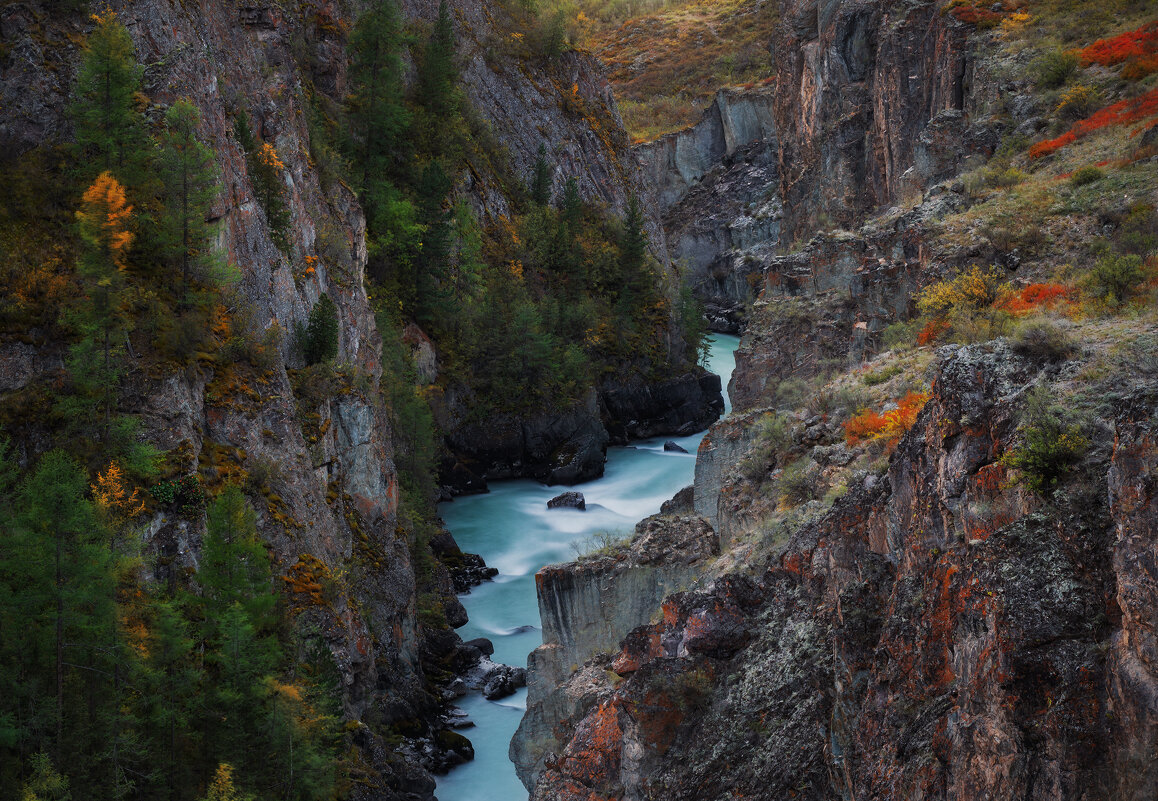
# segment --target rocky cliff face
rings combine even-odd
[[[744,303],[754,297],[754,279],[763,260],[779,243],[779,223],[782,211],[778,196],[777,131],[773,114],[773,92],[769,89],[742,91],[722,90],[697,125],[635,148],[647,178],[655,188],[672,258],[681,266],[685,280],[707,307],[708,319],[715,331],[738,332]]]
[[[544,643],[529,655],[527,711],[511,744],[510,754],[520,778],[529,788],[544,769],[545,762],[567,742],[559,736],[560,726],[574,725],[589,708],[592,677],[598,682],[601,669],[592,669],[593,674],[568,682],[569,676],[593,655],[613,652],[627,633],[647,621],[664,597],[693,583],[708,559],[719,551],[715,533],[699,517],[674,515],[651,517],[639,524],[630,546],[616,547],[573,565],[544,568],[535,576]]]
[[[664,601],[662,619],[629,634],[617,655],[597,661],[623,680],[594,682],[590,665],[576,673],[563,692],[585,699],[587,711],[562,723],[568,744],[548,758],[535,790],[535,799],[799,797],[1054,798],[1147,798],[1154,792],[1154,776],[1142,754],[1153,741],[1153,673],[1144,654],[1151,626],[1137,604],[1153,594],[1150,572],[1126,553],[1147,528],[1151,495],[1138,483],[1149,446],[1136,414],[1154,401],[1147,386],[1131,385],[1103,422],[1083,464],[1050,504],[1007,486],[999,456],[1012,438],[1019,407],[1033,382],[1064,386],[1080,368],[1044,369],[999,347],[945,348],[931,400],[892,458],[886,476],[867,476],[824,515],[799,529],[777,552],[766,571],[721,577],[705,591],[677,594]]]
[[[781,24],[775,45],[778,69],[775,110],[780,133],[781,196],[787,211],[783,228],[787,240],[814,229],[824,220],[847,228],[872,209],[892,204],[954,174],[969,154],[985,149],[984,132],[973,128],[973,116],[984,108],[985,95],[975,92],[974,66],[967,40],[971,29],[944,12],[939,0],[903,4],[867,2],[816,3],[811,0],[785,0],[781,5]]]
[[[346,36],[359,9],[328,2],[301,9],[260,3],[241,6],[144,0],[111,6],[131,34],[144,74],[149,113],[187,95],[202,113],[199,137],[217,153],[222,190],[212,215],[221,221],[221,248],[242,273],[235,321],[281,348],[276,367],[262,374],[198,365],[160,376],[131,369],[126,411],[140,415],[144,437],[213,484],[257,473],[267,476],[258,506],[260,530],[282,575],[308,557],[312,569],[345,578],[325,606],[290,593],[290,603],[320,629],[342,673],[344,709],[375,780],[358,784],[354,797],[430,798],[434,787],[416,750],[397,752],[357,720],[374,720],[380,728],[398,720],[432,719],[438,711],[420,666],[434,645],[420,641],[410,543],[397,518],[398,488],[389,424],[380,398],[381,344],[364,285],[365,224],[354,193],[336,181],[324,186],[311,154],[309,119],[311,90],[339,102],[346,91]],[[524,70],[517,60],[493,57],[504,36],[490,4],[453,4],[466,93],[509,155],[510,165],[476,164],[457,184],[483,219],[497,220],[511,211],[502,175],[529,176],[540,143],[546,143],[559,178],[577,177],[582,195],[622,212],[631,194],[643,196],[653,248],[664,265],[668,258],[654,205],[643,191],[606,82],[596,64],[585,55],[567,54],[542,71]],[[56,146],[71,137],[66,110],[89,19],[29,2],[4,8],[1,145],[9,155]],[[601,470],[605,432],[594,396],[575,416],[553,417],[495,459],[520,476],[531,452],[554,464],[552,480],[573,481]],[[292,336],[322,292],[336,301],[339,321],[339,390],[319,400],[315,387],[294,387]],[[291,216],[287,247],[276,246],[253,189],[233,121],[245,113],[261,139],[275,146],[285,166],[286,197]],[[147,526],[147,549],[158,558],[158,581],[195,568],[203,523],[159,514]],[[678,408],[682,427],[690,394],[701,401],[690,416],[706,427],[711,403],[697,377],[634,408],[628,398],[614,408],[637,412],[629,419],[615,418],[618,432],[650,425],[659,432]],[[5,394],[55,379],[63,366],[59,345],[10,342],[3,345]],[[422,0],[402,4],[409,20],[433,20],[439,3]],[[458,431],[466,449],[482,447],[469,431]],[[47,430],[27,432],[29,442],[50,442]],[[426,341],[424,379],[436,370]],[[587,449],[560,453],[577,438]],[[448,616],[457,621],[461,608],[448,603]]]
[[[777,55],[777,81],[768,89],[721,93],[697,126],[637,148],[648,176],[656,187],[673,258],[685,264],[691,285],[706,305],[714,329],[735,332],[743,325],[743,307],[760,293],[762,272],[784,273],[776,257],[821,230],[835,227],[856,230],[867,213],[905,201],[919,200],[929,188],[956,175],[971,158],[992,153],[997,144],[988,110],[996,99],[994,80],[976,67],[968,45],[969,28],[943,12],[943,3],[928,0],[915,4],[782,2],[780,31],[773,46]]]
[[[320,629],[342,673],[344,710],[350,721],[428,717],[435,708],[420,671],[414,576],[407,539],[397,530],[397,485],[388,422],[378,394],[381,343],[364,288],[365,238],[362,214],[353,193],[339,184],[324,190],[311,160],[299,58],[313,59],[332,91],[341,92],[345,67],[343,44],[335,32],[350,21],[337,6],[323,5],[309,19],[277,7],[147,2],[114,5],[113,9],[132,36],[145,72],[145,91],[151,103],[165,105],[187,95],[203,114],[199,137],[217,153],[222,189],[214,214],[222,221],[222,244],[230,261],[240,269],[243,313],[259,338],[271,329],[292,332],[324,291],[338,304],[340,362],[347,363],[346,391],[299,408],[285,362],[294,365],[290,336],[281,337],[282,357],[275,369],[261,375],[197,366],[159,377],[132,372],[129,411],[140,414],[144,437],[214,483],[260,471],[269,475],[264,498],[257,498],[258,524],[282,575],[308,555],[328,574],[351,576],[331,603],[318,607],[292,594],[289,601]],[[65,109],[80,51],[67,43],[85,34],[89,21],[24,4],[5,9],[4,39],[14,42],[23,57],[6,62],[3,148],[16,153],[68,137]],[[245,157],[233,134],[233,116],[244,111],[284,160],[288,205],[292,214],[288,248],[275,246],[247,175]],[[407,788],[406,797],[430,797],[434,784],[416,760],[398,756],[363,725],[355,738],[382,781],[358,789],[361,797],[396,797],[389,787]],[[146,547],[161,563],[159,578],[197,566],[202,524],[159,514],[146,527]],[[23,385],[52,377],[33,368],[22,373]],[[319,421],[308,433],[299,423],[306,416]]]

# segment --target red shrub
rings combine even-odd
[[[1036,283],[1025,287],[1020,294],[1021,300],[1034,305],[1050,305],[1060,299],[1066,299],[1070,294],[1070,289],[1063,284],[1054,284]]]
[[[1113,66],[1134,59],[1140,59],[1158,54],[1158,19],[1137,29],[1106,40],[1099,39],[1093,44],[1079,51],[1078,55],[1084,65],[1097,64],[1104,66]]]
[[[975,25],[981,28],[992,28],[1000,24],[1002,17],[1000,13],[984,8],[964,5],[953,8],[950,13],[958,20],[964,23]]]
[[[1138,97],[1121,101],[1100,110],[1086,119],[1076,122],[1068,131],[1057,138],[1036,143],[1029,149],[1029,156],[1035,159],[1052,153],[1097,130],[1113,125],[1127,125],[1153,116],[1158,115],[1158,87]]]
[[[943,320],[932,320],[925,325],[919,333],[917,339],[917,344],[922,346],[927,345],[935,341],[943,334],[947,331],[950,326],[948,322]]]

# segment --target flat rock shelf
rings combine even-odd
[[[580,486],[586,502],[586,510],[547,508],[547,502],[561,491],[527,479],[492,483],[489,494],[463,497],[440,506],[438,511],[464,551],[479,553],[500,574],[461,597],[471,620],[458,631],[464,640],[485,636],[495,644],[494,661],[524,667],[529,653],[541,643],[534,574],[546,564],[570,561],[579,553],[595,548],[595,532],[630,533],[638,521],[659,511],[661,504],[693,480],[696,454],[703,432],[689,437],[638,441],[629,446],[609,448],[604,477]],[[494,703],[474,692],[457,702],[476,725],[464,731],[475,747],[475,759],[436,780],[439,801],[518,801],[528,797],[508,757],[508,747],[525,709],[526,689]],[[725,388],[733,370],[738,337],[714,334],[708,368],[721,376]],[[664,449],[665,441],[673,441],[687,452]],[[725,411],[731,409],[725,393]]]

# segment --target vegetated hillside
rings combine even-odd
[[[591,51],[607,67],[626,129],[635,142],[647,141],[694,124],[722,87],[771,83],[776,70],[770,44],[777,19],[777,4],[768,0],[653,0],[641,2],[605,2],[601,0],[572,0],[540,7],[538,27],[545,38],[560,47],[575,46]]]
[[[538,798],[1010,798],[1146,799],[1158,792],[1153,753],[1158,742],[1153,485],[1158,388],[1158,110],[1151,105],[1154,9],[1147,3],[1031,3],[1016,7],[935,3],[933,25],[963,34],[968,124],[993,149],[932,180],[920,159],[888,164],[907,192],[877,185],[892,208],[857,213],[845,199],[816,189],[849,181],[840,169],[874,155],[840,151],[840,129],[822,129],[812,148],[840,156],[800,165],[784,192],[799,199],[789,253],[766,257],[731,387],[735,412],[712,428],[700,448],[693,501],[643,525],[632,548],[666,536],[675,544],[706,521],[718,537],[720,555],[689,591],[671,595],[608,653],[595,655],[568,678],[531,675],[528,713],[512,751]],[[872,14],[911,20],[929,8],[848,2],[833,6],[827,34],[804,24],[816,7],[786,2],[781,11],[807,62],[829,35],[872,28]],[[552,568],[553,608],[564,621],[590,584],[609,594],[633,579],[627,552],[604,567]],[[831,118],[864,84],[815,83],[803,120]],[[889,68],[886,37],[862,52],[870,72]],[[894,104],[875,130],[898,130],[906,112]]]
[[[640,425],[678,429],[715,419],[711,382],[696,365],[698,316],[674,284],[650,200],[639,185],[607,85],[592,60],[575,53],[547,55],[523,48],[504,9],[471,3],[375,2],[362,9],[323,5],[179,5],[143,0],[89,14],[82,2],[7,6],[2,53],[0,276],[0,785],[31,797],[146,798],[227,798],[236,793],[289,798],[431,798],[431,772],[471,756],[470,742],[445,728],[440,684],[465,665],[452,628],[466,621],[454,594],[478,567],[435,522],[439,455],[454,459],[452,432],[479,419],[538,420],[542,464],[566,467],[571,423],[591,434],[583,471],[601,470],[603,443]],[[503,453],[526,471],[535,466],[518,444]]]

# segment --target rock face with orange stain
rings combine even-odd
[[[1158,738],[1158,572],[1155,568],[1158,497],[1152,478],[1158,463],[1154,424],[1158,395],[1151,385],[1133,385],[1102,407],[1089,427],[1091,446],[1049,500],[1014,485],[998,460],[1018,438],[1016,430],[1029,385],[1066,380],[1066,369],[1026,361],[1000,344],[942,348],[931,399],[897,448],[885,476],[864,478],[822,515],[800,525],[770,559],[743,576],[725,575],[701,591],[670,595],[650,622],[624,636],[617,652],[584,665],[559,691],[577,701],[569,716],[554,723],[560,744],[544,756],[533,790],[534,801],[553,799],[871,799],[1151,799],[1158,790],[1158,770],[1152,758]]]
[[[718,539],[710,526],[696,515],[657,515],[638,523],[633,541],[629,545],[567,565],[544,567],[536,576],[544,643],[529,655],[527,712],[511,745],[511,757],[525,783],[530,782],[561,743],[556,721],[571,719],[577,711],[583,711],[602,688],[601,669],[594,668],[580,672],[565,689],[563,685],[570,675],[594,656],[616,651],[623,636],[647,620],[665,596],[690,585],[703,571],[705,562],[718,552]]]

